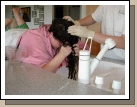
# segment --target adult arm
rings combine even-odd
[[[77,20],[74,21],[70,16],[64,16],[63,19],[65,19],[69,21],[71,21],[76,25],[81,26],[79,25],[84,26],[86,26],[94,24],[96,21],[91,17],[93,16],[89,15],[85,17],[85,18]]]
[[[76,36],[87,38],[88,37],[92,37],[93,39],[94,40],[99,43],[104,44],[106,39],[108,38],[112,38],[116,43],[116,48],[126,49],[125,48],[125,35],[122,34],[121,37],[112,35],[107,35],[95,32],[88,29],[84,27],[80,26],[79,26],[73,25],[75,26],[70,26],[68,30],[68,32],[72,34],[73,35],[78,35]]]
[[[88,26],[93,24],[97,22],[91,17],[93,16],[89,15],[84,18],[79,20],[78,20],[81,26]]]
[[[121,37],[115,36],[106,35],[99,33],[95,33],[93,40],[94,40],[99,43],[104,44],[106,39],[109,38],[113,39],[116,43],[116,48],[126,49],[125,48],[125,35],[123,34],[122,33]]]

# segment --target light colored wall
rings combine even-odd
[[[51,24],[53,18],[52,11],[52,5],[44,5],[44,24]],[[31,22],[26,22],[30,29],[37,28],[40,26],[38,25],[34,25],[34,18],[32,18],[32,11],[34,11],[34,5],[20,5],[19,4],[20,8],[25,7],[31,7]],[[5,5],[5,17],[10,18],[12,18],[12,6],[10,5]],[[39,18],[39,11],[37,10],[36,9],[37,13],[37,17],[35,18]]]
[[[86,5],[81,5],[80,8],[80,19],[84,18],[86,15]],[[85,41],[85,38],[81,38],[82,41]]]
[[[80,8],[80,19],[84,18],[86,15],[86,5],[81,5]]]
[[[44,5],[44,24],[51,24],[52,20],[54,19],[54,5]],[[21,7],[19,8],[26,7],[31,7],[31,22],[26,22],[30,29],[37,28],[40,26],[38,25],[34,25],[34,18],[32,18],[32,11],[34,11],[34,5],[17,5]],[[10,5],[5,5],[5,17],[10,18],[12,18],[12,6]],[[82,18],[86,16],[86,5],[81,5],[80,8],[80,18]],[[68,15],[69,12],[67,4],[64,8],[65,10],[64,15]],[[37,17],[35,18],[39,18],[39,11],[37,10],[36,9],[37,13]]]

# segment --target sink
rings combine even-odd
[[[96,76],[101,77],[103,77],[104,81],[103,82],[102,88],[100,89],[108,91],[113,92],[112,86],[113,80],[118,81],[122,82],[121,83],[121,90],[119,91],[120,92],[115,94],[125,94],[125,66],[126,65],[117,63],[105,61],[100,61],[100,62],[95,70],[90,77],[90,85],[96,87],[95,82],[95,80]]]
[[[119,93],[117,94],[123,94],[121,95],[125,94],[125,64],[122,64],[110,61],[101,60],[98,65],[97,67],[90,77],[90,86],[96,87],[95,82],[95,80],[96,76],[103,77],[103,84],[101,89],[106,91],[113,92],[112,85],[113,80],[120,81],[121,83],[121,89]],[[58,69],[56,73],[62,76],[67,77],[68,77],[68,69],[64,66],[63,66],[59,69]],[[92,59],[91,60],[92,62]]]

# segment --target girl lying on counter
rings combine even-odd
[[[72,35],[67,32],[68,27],[73,25],[75,24],[71,21],[67,21],[66,19],[62,19],[58,18],[53,20],[52,23],[53,24],[45,24],[35,29],[29,29],[27,25],[24,21],[20,15],[20,9],[19,7],[15,7],[11,10],[13,10],[14,16],[16,20],[18,26],[16,28],[12,29],[6,29],[6,32],[9,33],[10,31],[13,32],[20,30],[20,36],[18,32],[18,38],[16,44],[16,46],[18,46],[26,49],[27,51],[27,55],[23,60],[23,62],[30,63],[42,68],[48,71],[55,73],[59,67],[60,68],[62,66],[67,66],[69,70],[68,78],[76,80],[76,77],[77,69],[79,50],[84,48],[84,42],[82,42],[78,36]],[[21,29],[25,29],[26,30],[21,30]],[[8,26],[10,24],[9,22]],[[88,48],[89,47],[85,48],[88,49]]]

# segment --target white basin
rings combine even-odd
[[[108,91],[113,92],[112,85],[113,80],[120,81],[121,83],[121,90],[119,91],[120,92],[115,94],[125,94],[125,65],[115,63],[111,62],[104,61],[100,61],[99,65],[97,67],[90,77],[90,82],[91,80],[90,84],[91,86],[95,86],[96,88],[95,81],[96,76],[103,77],[104,82],[103,80],[102,90],[104,90]]]
[[[98,65],[97,67],[90,77],[90,85],[96,87],[95,82],[95,80],[96,76],[103,77],[103,84],[101,89],[104,90],[108,91],[113,92],[112,85],[113,80],[120,81],[121,83],[121,89],[119,94],[125,94],[125,66],[126,65],[122,64],[111,62],[101,60]],[[64,66],[58,70],[57,71],[56,73],[65,77],[68,77],[68,69]]]

